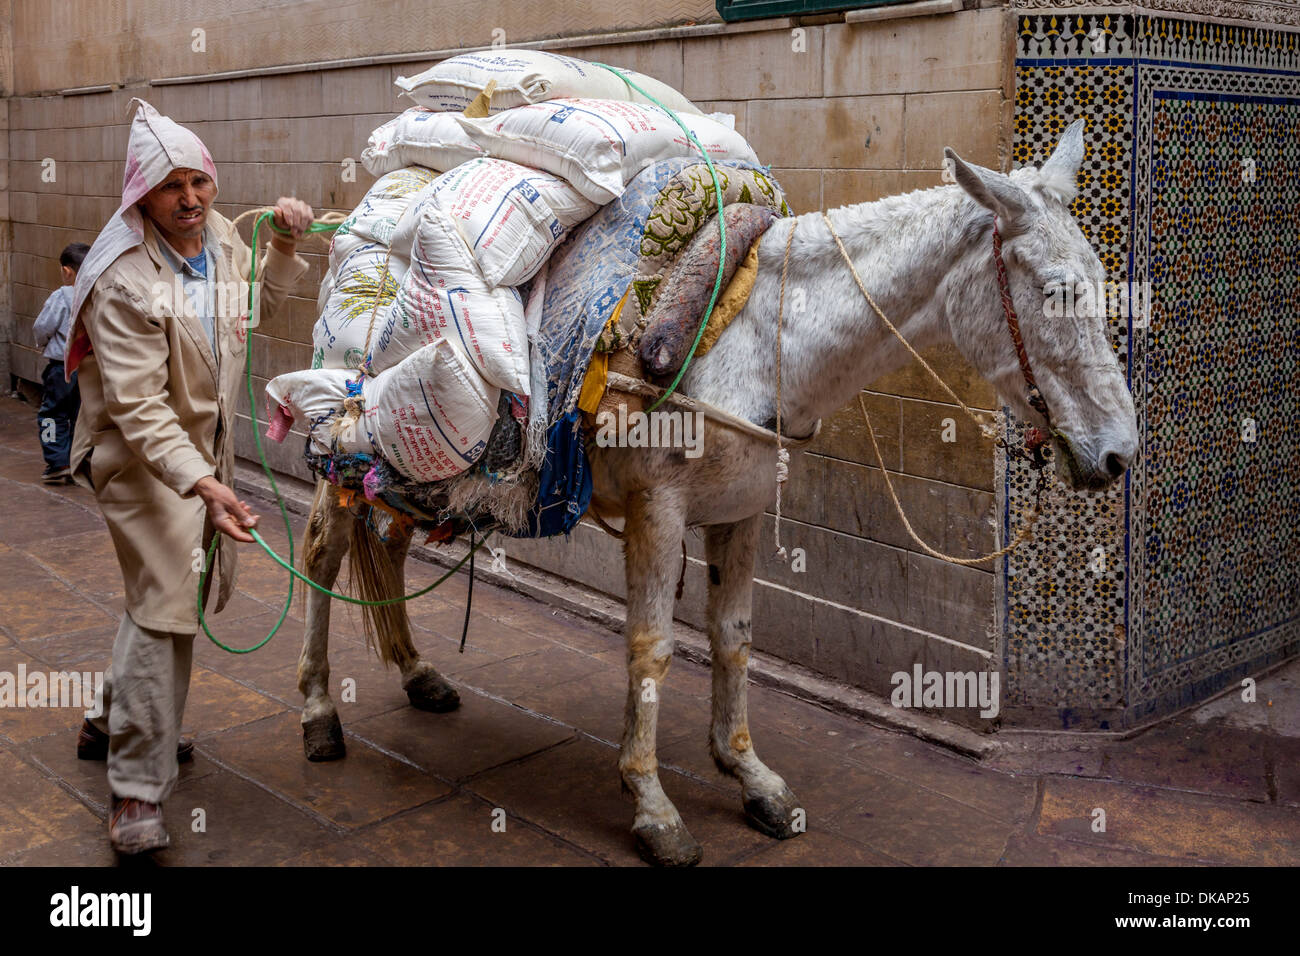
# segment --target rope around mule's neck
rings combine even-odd
[[[952,564],[969,566],[978,565],[1005,556],[1014,550],[1030,537],[1033,527],[1043,511],[1043,501],[1041,495],[1036,502],[1034,510],[1029,519],[1020,529],[1012,542],[1002,548],[978,557],[966,558],[949,555],[934,548],[920,538],[913,528],[896,494],[890,473],[885,466],[866,407],[863,395],[860,391],[858,397],[867,431],[889,494],[906,531],[912,539],[926,554]]]
[[[797,219],[792,219],[784,251],[776,328],[776,421],[777,467],[774,530],[775,555],[783,561],[787,560],[787,551],[781,543],[780,532],[782,517],[782,492],[789,473],[789,454],[783,446],[782,437],[782,342],[783,310],[790,251]]]
[[[921,539],[914,530],[898,498],[878,445],[862,393],[858,392],[858,400],[877,461],[893,503],[905,529],[911,538],[926,554],[952,564],[971,566],[994,560],[1008,554],[1027,540],[1043,510],[1043,498],[1039,496],[1032,515],[1010,543],[996,551],[972,558],[963,558],[940,552]],[[884,324],[939,385],[979,427],[984,437],[997,438],[996,429],[988,420],[988,415],[979,415],[968,407],[908,342],[886,316],[869,293],[859,275],[853,262],[825,212],[821,212],[822,217],[861,293]],[[784,294],[785,268],[783,264],[782,299]],[[778,311],[778,339],[779,343],[781,315]],[[787,240],[786,261],[788,266],[789,244]],[[779,527],[779,510],[777,519]]]
[[[833,227],[827,214],[823,211],[821,216],[851,272],[857,286],[873,310],[888,329],[899,341],[909,353],[947,394],[980,428],[982,434],[989,438],[996,438],[997,430],[986,413],[977,413],[968,407],[916,350],[910,344],[884,314],[866,288],[840,238]]]

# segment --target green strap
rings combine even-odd
[[[210,632],[204,615],[203,597],[207,571],[215,557],[221,532],[215,532],[200,572],[197,594],[199,620],[203,631],[217,646],[231,653],[249,653],[263,647],[280,629],[291,605],[294,579],[300,579],[319,592],[336,599],[363,606],[384,606],[408,601],[431,591],[453,574],[489,539],[490,535],[478,542],[456,566],[430,586],[405,596],[379,601],[366,601],[343,595],[319,585],[293,567],[294,551],[292,526],[262,446],[251,372],[252,335],[250,330],[246,346],[245,377],[250,406],[250,420],[260,463],[274,494],[289,539],[289,558],[287,562],[270,548],[254,528],[250,532],[257,543],[290,574],[288,593],[277,622],[263,640],[250,648],[238,649],[225,645]],[[687,357],[670,385],[648,410],[653,411],[674,392],[688,368],[700,343],[720,292],[725,272],[726,230],[721,185],[714,165],[696,136],[681,120],[675,112],[639,86],[620,70],[603,63],[595,63],[621,78],[626,85],[663,110],[683,131],[694,146],[700,151],[714,184],[720,234],[720,250],[718,270],[709,303]],[[269,211],[260,214],[254,221],[250,270],[249,316],[253,314],[255,304],[258,233],[262,223],[270,220],[271,228],[286,236],[292,232],[276,225]],[[312,222],[307,233],[318,233],[336,230],[339,223]]]
[[[672,382],[664,392],[646,411],[652,411],[665,401],[675,390],[686,372],[701,341],[721,289],[725,272],[726,234],[721,186],[713,163],[693,132],[685,125],[675,112],[632,81],[623,71],[603,63],[593,64],[606,69],[621,78],[626,85],[666,112],[669,116],[685,133],[690,141],[700,152],[710,172],[715,189],[715,197],[718,211],[717,215],[720,232],[720,249],[718,271],[711,297],[694,340],[686,358]]]
[[[274,627],[259,643],[247,648],[232,648],[221,642],[209,629],[204,612],[204,595],[207,570],[214,560],[222,532],[215,531],[199,574],[197,601],[199,620],[202,630],[211,641],[223,650],[236,654],[250,653],[264,646],[282,626],[291,605],[295,578],[301,580],[314,589],[328,596],[348,603],[365,606],[386,606],[405,602],[430,592],[449,578],[489,539],[490,533],[477,543],[453,568],[431,585],[408,595],[376,601],[366,601],[335,592],[318,584],[294,568],[294,535],[288,514],[263,448],[251,373],[252,334],[250,328],[246,346],[245,377],[250,406],[250,418],[259,460],[273,492],[289,540],[289,557],[287,562],[269,546],[254,527],[248,532],[274,561],[289,572],[288,594]],[[249,283],[249,316],[253,312],[256,290],[258,235],[262,223],[270,219],[271,228],[287,236],[291,231],[276,226],[269,211],[260,214],[254,221]],[[306,231],[311,233],[332,231],[338,227],[338,223],[323,223],[316,221]]]

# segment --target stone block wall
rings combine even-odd
[[[420,23],[437,22],[434,9],[453,5],[385,3],[362,20],[352,6],[336,2],[225,7],[206,22],[206,59],[189,52],[190,27],[167,4],[120,2],[39,4],[15,2],[14,71],[19,93],[8,100],[8,198],[14,248],[9,255],[13,345],[1,346],[17,375],[35,380],[42,362],[31,342],[30,324],[58,278],[58,252],[68,241],[90,241],[118,203],[131,96],[140,95],[202,136],[218,162],[220,211],[229,216],[293,193],[318,208],[348,211],[372,180],[358,164],[355,183],[344,178],[345,160],[357,158],[370,130],[403,108],[391,81],[429,65],[430,60],[297,69],[177,83],[147,82],[191,74],[490,42],[490,28],[400,30],[402,13],[419,6]],[[865,23],[777,21],[641,33],[619,43],[580,41],[555,50],[653,74],[706,108],[729,111],[787,191],[795,212],[804,213],[939,184],[942,148],[949,144],[967,159],[998,168],[1008,162],[1011,19],[1000,9],[973,9],[951,14]],[[820,440],[794,459],[784,504],[786,547],[805,549],[807,569],[799,574],[770,558],[770,519],[756,575],[755,646],[836,679],[888,695],[891,674],[921,662],[927,669],[980,671],[996,665],[993,571],[947,565],[919,553],[893,512],[855,405],[826,420]],[[942,550],[969,555],[996,547],[993,449],[918,369],[909,368],[864,386],[887,465],[901,474],[894,483],[918,533]],[[621,546],[586,523],[568,540],[506,543],[508,559],[534,564],[618,597],[623,594]],[[283,313],[253,335],[256,389],[272,374],[308,366],[317,287],[326,264],[322,249],[306,248],[312,269]],[[688,19],[717,20],[708,3],[648,3],[636,23],[601,20],[616,8],[591,5],[601,16],[536,24],[534,37],[655,25]],[[955,353],[939,351],[929,356],[966,402],[978,408],[996,408],[996,398]],[[687,539],[691,565],[678,615],[692,624],[703,624],[702,540]],[[304,477],[298,437],[266,446],[275,468]],[[71,95],[41,93],[99,83],[128,84],[125,88]],[[240,454],[254,453],[245,418],[238,433]],[[939,440],[946,418],[956,425],[956,442]],[[492,24],[494,5],[485,4],[478,25]],[[54,160],[54,179],[41,178],[45,159]]]

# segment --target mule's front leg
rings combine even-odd
[[[308,587],[304,641],[298,668],[298,686],[305,699],[302,715],[305,756],[312,761],[336,760],[345,756],[345,743],[335,704],[328,690],[330,672],[328,658],[330,597]],[[337,579],[342,559],[348,548],[351,515],[337,504],[330,487],[323,482],[319,484],[308,523],[303,552],[303,571],[310,579],[323,587],[332,588]]]
[[[751,615],[753,568],[761,515],[730,524],[706,528],[706,550],[709,580],[707,617],[712,659],[712,718],[710,734],[710,751],[721,772],[740,779],[745,816],[755,828],[774,838],[787,839],[802,831],[798,802],[781,777],[769,769],[755,754],[747,719],[747,670],[751,645]]]
[[[633,831],[640,854],[651,864],[686,867],[698,863],[703,852],[699,843],[692,837],[659,782],[656,749],[656,732],[659,703],[674,647],[672,627],[675,588],[684,523],[682,503],[671,493],[652,491],[632,494],[628,500],[625,529],[625,559],[628,596],[626,633],[629,680],[624,733],[618,766],[624,784],[637,801]]]

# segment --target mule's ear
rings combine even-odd
[[[999,173],[964,161],[950,148],[945,148],[945,159],[958,185],[977,202],[996,213],[1004,224],[1004,233],[1021,222],[1033,208],[1032,203],[1028,196],[1007,177]]]
[[[1077,119],[1063,133],[1053,153],[1040,169],[1040,179],[1044,189],[1065,203],[1072,202],[1077,192],[1076,177],[1084,156],[1083,126],[1085,120]]]

